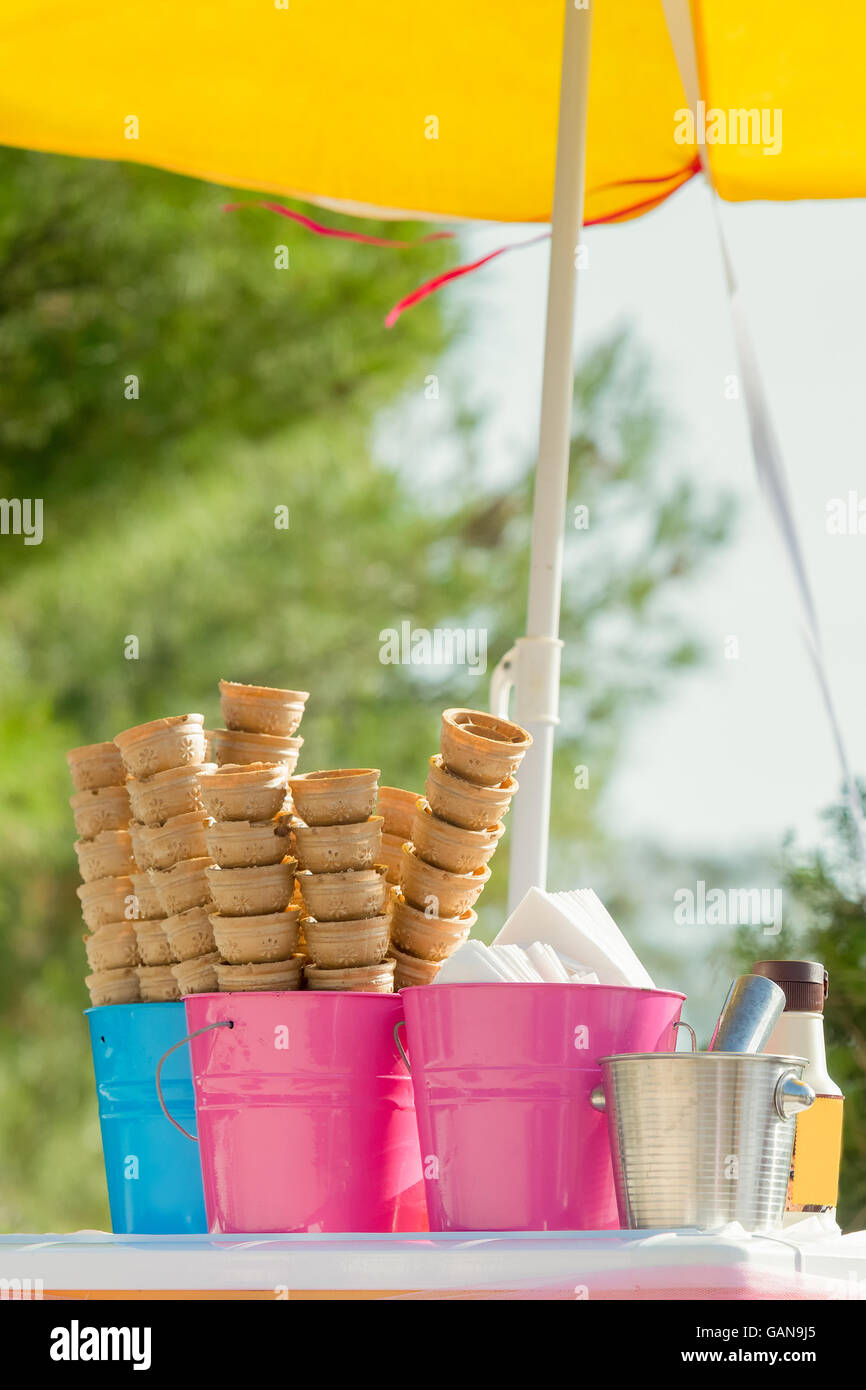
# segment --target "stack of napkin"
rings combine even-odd
[[[552,946],[537,940],[524,948],[515,944],[494,944],[489,947],[478,941],[468,940],[443,965],[433,983],[504,982],[516,982],[599,983],[597,975],[565,960]]]
[[[587,983],[653,988],[653,981],[594,891],[586,889],[555,893],[531,887],[489,947],[470,939],[448,959],[437,976],[437,983],[483,982],[487,981]]]

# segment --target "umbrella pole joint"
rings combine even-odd
[[[559,693],[562,640],[557,637],[520,637],[514,645],[501,659],[492,673],[490,691],[490,707],[492,712],[503,718],[509,718],[509,703],[512,690],[516,692],[514,717],[523,725],[530,724],[555,726],[559,724]]]

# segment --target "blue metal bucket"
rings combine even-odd
[[[207,1231],[198,1145],[189,1143],[162,1114],[154,1081],[159,1057],[185,1037],[187,1030],[184,1006],[179,1002],[100,1006],[86,1010],[90,1030],[104,1158],[113,1232],[117,1234],[199,1234]],[[173,1051],[162,1071],[162,1088],[171,1111],[192,1134],[196,1132],[195,1104],[188,1049]]]

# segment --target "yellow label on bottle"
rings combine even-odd
[[[813,1106],[799,1114],[796,1121],[794,1151],[792,1161],[792,1181],[790,1185],[787,1206],[789,1211],[809,1207],[834,1207],[837,1202],[842,1136],[843,1096],[818,1096]]]

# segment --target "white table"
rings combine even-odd
[[[9,1235],[0,1237],[0,1297],[17,1296],[20,1289],[42,1297],[174,1298],[486,1298],[619,1299],[866,1298],[866,1231],[843,1236],[827,1217],[796,1218],[774,1236],[753,1236],[732,1225],[719,1231],[508,1233],[349,1236],[345,1235],[129,1237],[90,1231],[66,1235]]]

